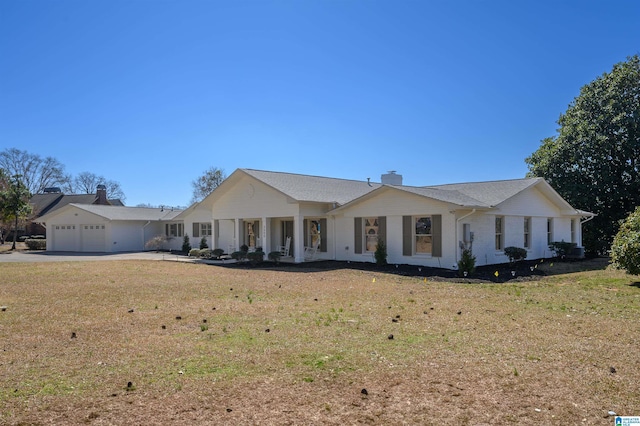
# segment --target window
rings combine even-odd
[[[169,237],[182,237],[184,232],[182,223],[173,223],[169,224],[166,224],[165,227],[166,236]]]
[[[414,232],[415,252],[417,254],[431,254],[433,246],[432,223],[431,216],[427,216],[423,217],[416,217],[415,220]]]
[[[365,247],[367,252],[375,252],[378,241],[379,231],[379,223],[377,217],[372,217],[368,218],[363,218],[364,225]]]
[[[212,226],[210,222],[208,223],[201,223],[200,226],[200,235],[203,236],[211,236],[212,234]]]
[[[553,232],[552,234],[553,226],[553,222],[552,218],[548,218],[547,221],[547,244],[551,244],[553,241]]]
[[[530,232],[531,218],[529,217],[525,217],[524,220],[524,248],[529,249],[531,246],[530,236]]]
[[[212,229],[211,224],[210,222],[200,223],[194,222],[193,225],[192,232],[192,236],[197,238],[207,236],[211,236],[212,234]]]
[[[504,218],[500,216],[495,217],[495,249],[500,251],[504,249]]]
[[[321,243],[321,226],[320,221],[316,220],[309,220],[308,241],[311,241],[310,247],[319,248]]]

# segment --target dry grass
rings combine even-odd
[[[0,303],[8,308],[0,314],[0,424],[474,424],[613,424],[609,409],[623,415],[640,415],[640,355],[636,341],[640,331],[640,289],[636,280],[619,272],[602,270],[552,276],[536,281],[495,284],[459,284],[357,270],[303,271],[252,270],[167,262],[130,261],[16,264],[1,264]]]

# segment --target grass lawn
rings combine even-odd
[[[613,425],[610,409],[620,415],[640,415],[640,278],[602,269],[572,273],[565,264],[564,273],[524,282],[462,284],[365,270],[252,269],[156,261],[92,262],[1,264],[0,305],[7,307],[0,314],[0,424],[381,424],[460,425],[503,424]]]

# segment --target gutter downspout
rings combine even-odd
[[[460,221],[472,215],[476,212],[476,211],[475,207],[471,212],[457,219],[456,218],[455,237],[455,251],[456,255],[455,256],[456,265],[457,267],[458,259],[458,242],[458,230]]]

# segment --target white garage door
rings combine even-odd
[[[82,245],[82,252],[105,252],[105,225],[95,224],[88,224],[86,225],[81,225]]]
[[[53,251],[78,251],[76,235],[77,232],[76,225],[55,225],[53,229],[53,243],[51,249]]]

